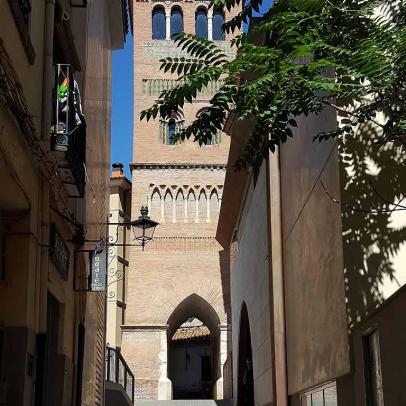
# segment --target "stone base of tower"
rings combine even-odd
[[[135,399],[170,400],[172,397],[172,386],[170,381],[167,376],[167,345],[166,326],[155,325],[155,326],[133,325],[129,326],[122,326],[122,346],[121,350],[125,359],[135,376]]]

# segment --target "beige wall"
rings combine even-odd
[[[283,252],[285,283],[286,328],[288,378],[288,389],[290,394],[306,389],[349,372],[349,354],[345,313],[344,282],[341,235],[340,206],[334,203],[323,190],[322,182],[328,192],[339,197],[338,155],[336,145],[332,143],[313,143],[312,138],[316,131],[331,129],[335,124],[335,112],[326,111],[319,116],[298,120],[298,128],[294,132],[295,138],[282,146],[280,162],[282,206]],[[330,347],[334,341],[334,350]]]
[[[83,392],[83,404],[93,405],[102,403],[103,392],[104,340],[104,294],[77,293],[72,290],[74,266],[78,272],[86,272],[88,263],[80,260],[75,264],[73,251],[82,248],[71,243],[75,228],[62,215],[71,216],[75,221],[84,222],[88,231],[87,239],[96,239],[104,236],[108,211],[109,151],[110,138],[111,30],[123,31],[122,25],[108,14],[105,1],[89,3],[88,8],[70,9],[69,1],[60,2],[68,13],[82,69],[76,76],[80,86],[84,113],[87,123],[87,189],[85,199],[68,199],[55,167],[50,170],[54,157],[45,153],[49,149],[48,134],[41,134],[42,107],[51,103],[51,99],[43,101],[43,90],[45,7],[49,2],[33,2],[29,30],[29,35],[36,55],[34,61],[29,62],[7,0],[0,2],[0,40],[11,62],[9,72],[16,70],[13,79],[22,90],[22,103],[34,125],[31,130],[31,145],[27,144],[28,134],[23,132],[22,114],[16,119],[1,101],[0,108],[0,184],[2,191],[0,202],[2,232],[13,233],[7,237],[5,279],[0,281],[0,328],[4,329],[6,355],[0,368],[2,391],[8,404],[18,405],[33,404],[35,363],[40,357],[36,352],[36,340],[47,331],[47,296],[50,292],[59,302],[60,321],[58,330],[57,367],[53,373],[57,383],[50,391],[59,404],[70,405],[76,393],[76,375],[78,325],[83,322],[86,328],[85,361]],[[55,223],[70,251],[70,263],[68,281],[63,280],[48,257],[50,223]],[[40,137],[45,139],[44,143],[39,142]],[[116,5],[121,13],[121,4]],[[6,60],[2,53],[2,64]]]
[[[237,401],[238,381],[238,352],[240,337],[240,314],[243,303],[247,306],[251,335],[251,341],[253,362],[254,384],[255,389],[254,394],[255,404],[260,406],[269,404],[273,402],[273,394],[271,330],[271,317],[269,281],[268,246],[267,232],[266,165],[265,160],[261,167],[258,179],[254,188],[253,176],[251,178],[242,208],[242,212],[234,242],[236,252],[233,258],[230,272],[231,286],[232,330],[233,356],[233,398]]]

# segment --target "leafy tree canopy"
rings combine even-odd
[[[379,128],[378,144],[397,143],[406,146],[406,4],[398,0],[278,0],[258,21],[254,20],[249,33],[241,33],[242,25],[250,21],[255,11],[259,10],[262,0],[251,0],[242,6],[241,0],[211,0],[213,7],[227,8],[240,7],[242,12],[222,26],[225,32],[237,34],[232,41],[237,50],[236,57],[230,61],[218,44],[183,32],[176,36],[175,42],[188,56],[161,60],[161,70],[179,75],[179,84],[171,90],[164,91],[154,105],[141,113],[141,119],[166,117],[183,109],[186,103],[191,103],[201,89],[213,81],[222,80],[222,86],[210,101],[210,106],[176,136],[180,140],[191,138],[201,144],[208,143],[212,133],[222,129],[230,111],[234,111],[239,119],[253,118],[254,128],[243,150],[237,166],[248,165],[261,158],[268,147],[271,151],[292,136],[292,127],[296,126],[295,117],[320,113],[325,106],[331,106],[345,116],[341,126],[332,132],[315,134],[315,139],[320,141],[354,133],[359,126],[370,123]]]

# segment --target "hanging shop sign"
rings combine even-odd
[[[89,251],[90,259],[90,291],[96,292],[101,291],[105,291],[107,282],[107,260],[106,251],[97,248],[93,251]]]
[[[53,222],[51,226],[50,251],[50,255],[51,259],[55,266],[58,272],[65,281],[68,280],[69,264],[70,255],[70,251],[67,245],[63,240],[62,236],[58,231],[55,224]]]

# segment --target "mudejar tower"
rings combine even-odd
[[[176,75],[161,73],[159,59],[169,56],[179,56],[181,52],[170,38],[173,32],[185,31],[215,40],[230,55],[229,39],[221,33],[221,25],[232,13],[209,9],[206,1],[134,1],[132,9],[134,41],[134,127],[132,175],[133,182],[132,201],[132,213],[137,213],[141,205],[148,205],[151,218],[160,222],[154,239],[143,252],[135,248],[130,255],[130,266],[126,278],[126,305],[122,336],[122,351],[136,378],[136,399],[167,399],[185,396],[222,398],[225,387],[223,372],[228,353],[229,310],[228,259],[215,239],[218,215],[221,201],[229,143],[228,137],[219,132],[213,135],[212,144],[200,147],[191,141],[173,145],[172,135],[195,118],[207,105],[208,100],[220,84],[213,83],[199,95],[197,100],[185,106],[183,115],[175,115],[167,120],[140,121],[140,112],[151,105],[163,90],[175,85]],[[178,350],[172,352],[174,334],[181,325],[188,327],[193,337],[183,341],[184,354]],[[202,345],[201,327],[194,327],[198,318],[210,333]],[[182,324],[189,320],[189,325]]]

